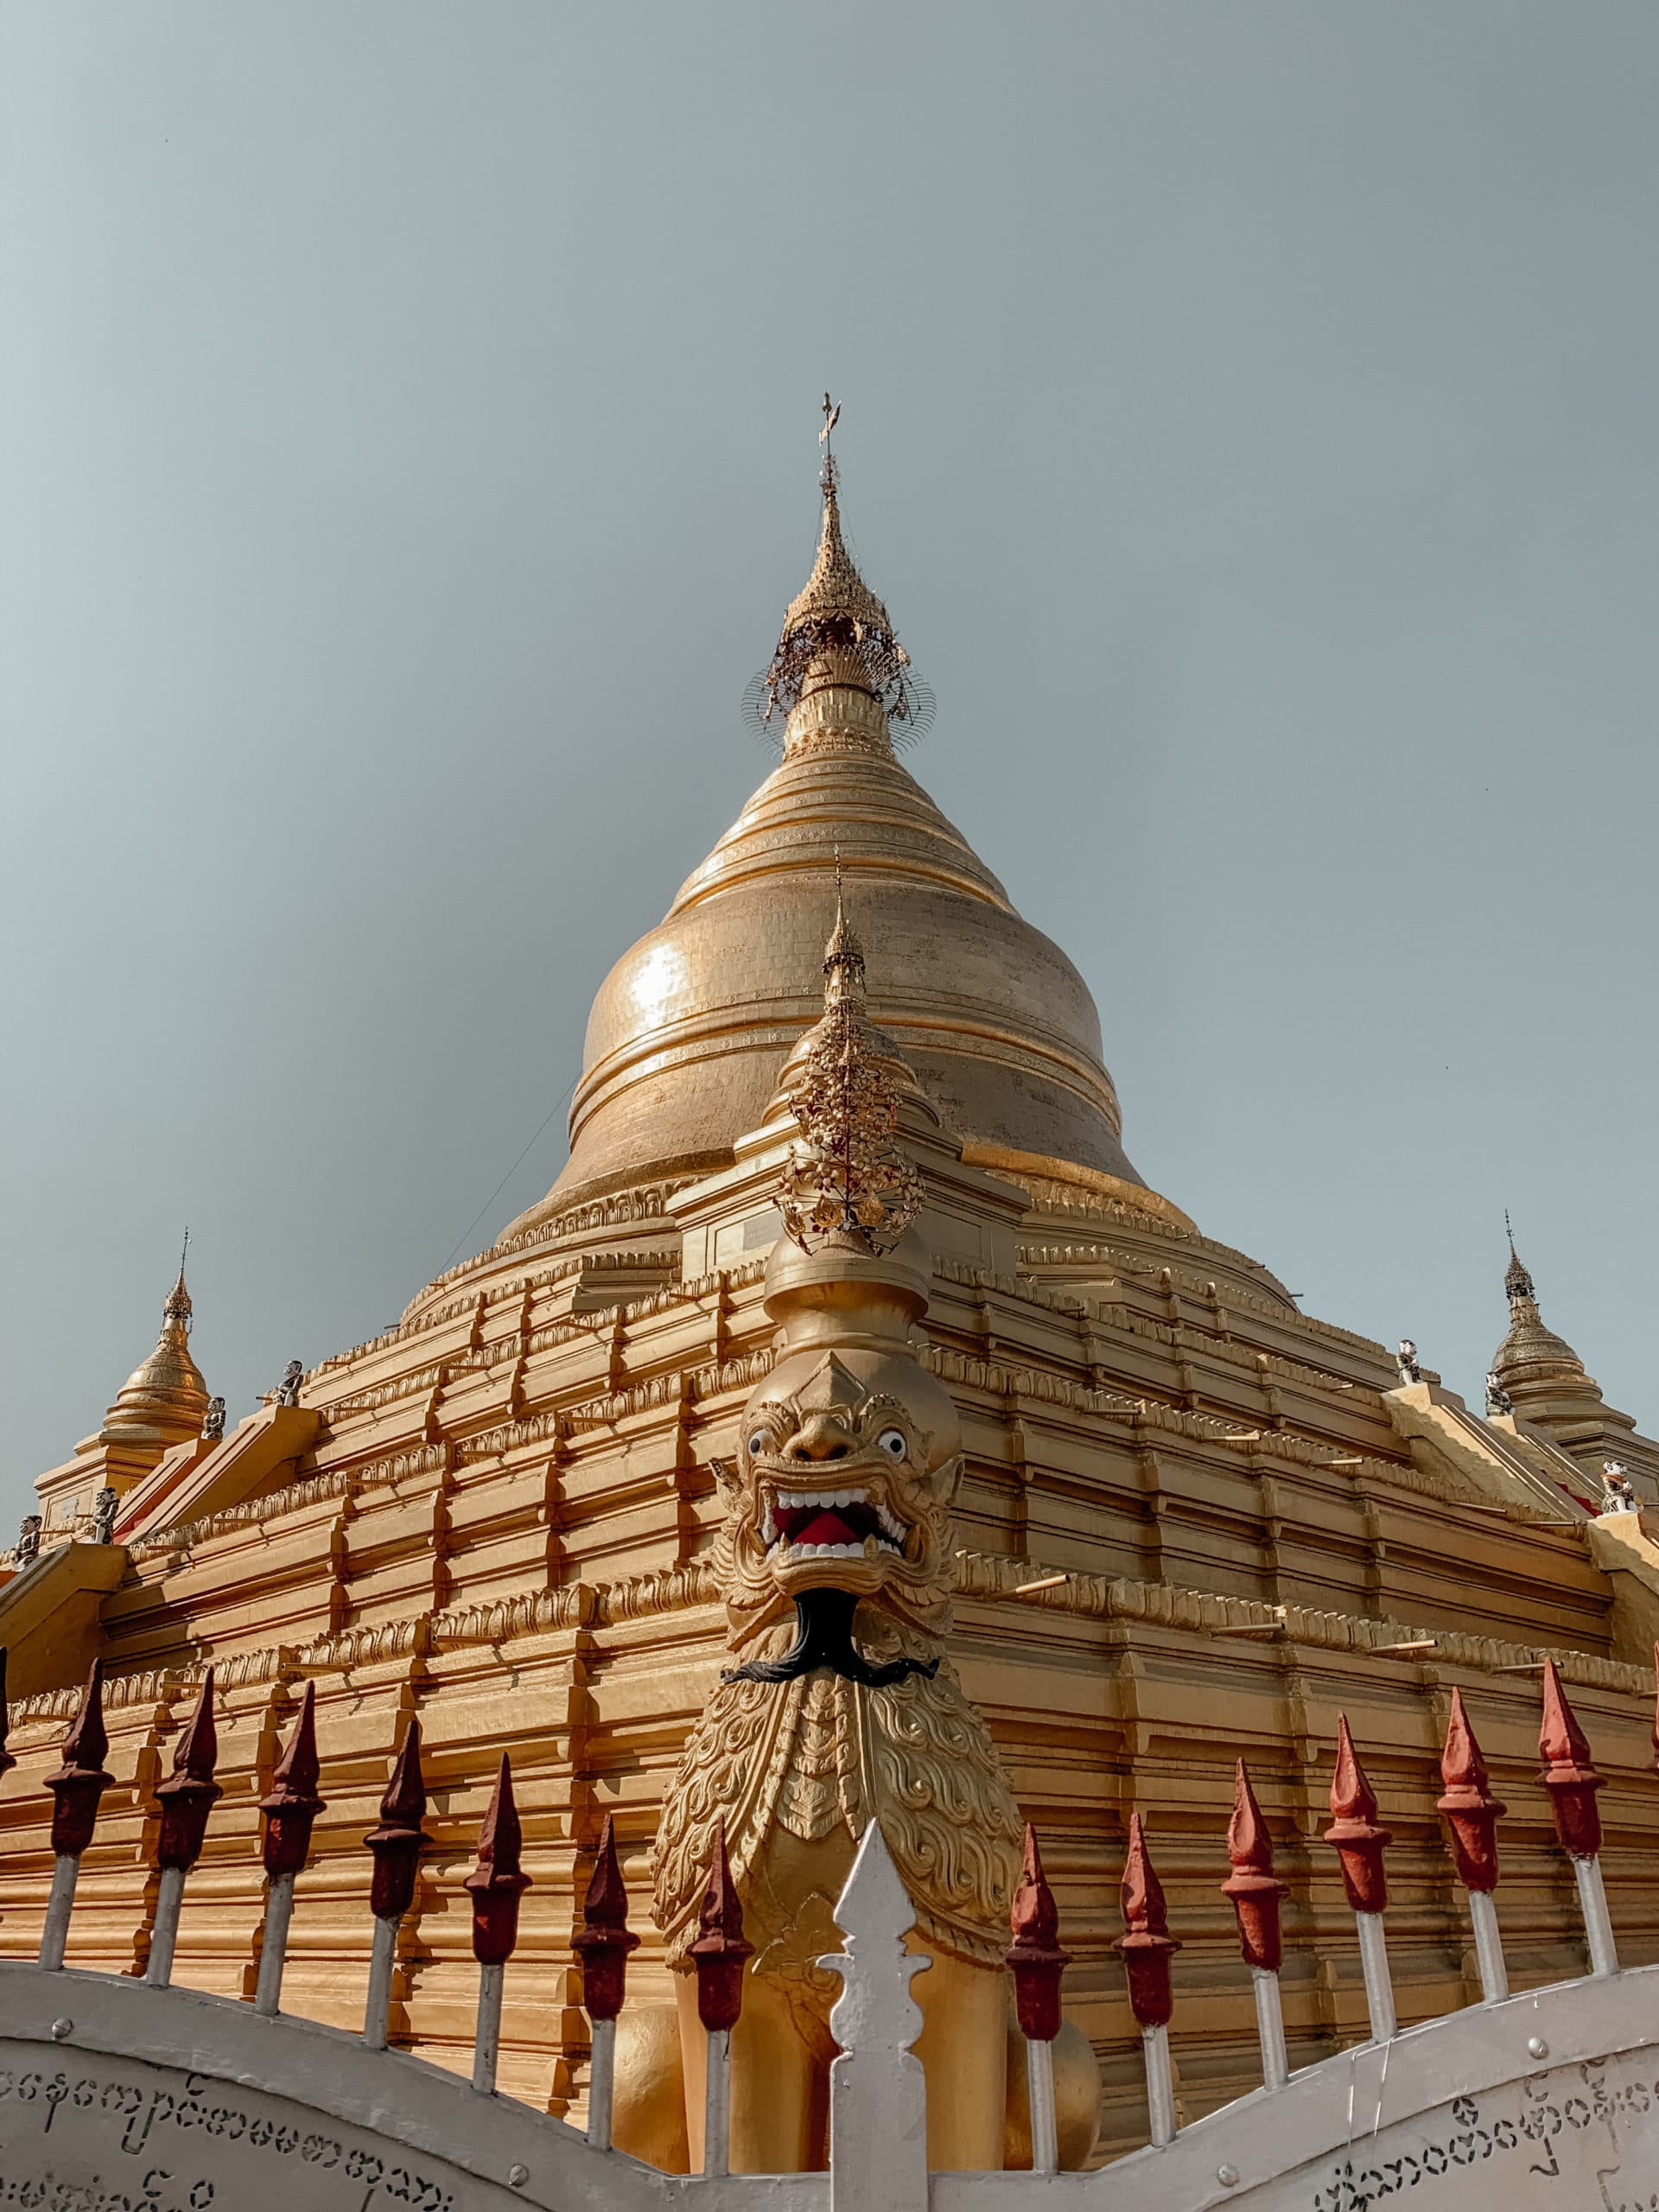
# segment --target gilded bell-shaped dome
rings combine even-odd
[[[188,1347],[193,1310],[182,1267],[165,1303],[162,1329],[155,1350],[129,1376],[105,1418],[105,1434],[131,1431],[158,1432],[169,1445],[199,1434],[209,1406],[209,1392]]]
[[[1510,1326],[1493,1357],[1491,1371],[1522,1414],[1529,1417],[1561,1418],[1577,1412],[1584,1418],[1595,1418],[1603,1411],[1600,1389],[1572,1346],[1543,1322],[1532,1276],[1517,1255],[1511,1238],[1504,1285],[1510,1308]]]
[[[768,683],[784,727],[784,758],[677,897],[665,919],[620,959],[594,999],[569,1120],[571,1155],[552,1192],[512,1226],[511,1237],[575,1205],[637,1184],[706,1174],[729,1161],[736,1139],[761,1124],[784,1056],[823,1011],[813,985],[836,911],[837,864],[861,926],[883,950],[868,1014],[912,1067],[946,1126],[984,1165],[1050,1175],[1070,1168],[1141,1189],[1121,1142],[1119,1103],[1103,1058],[1099,1017],[1083,978],[1058,947],[1016,912],[1001,885],[895,756],[890,721],[914,707],[907,661],[882,605],[860,580],[842,539],[833,470],[827,470],[821,544],[811,579],[789,610]]]

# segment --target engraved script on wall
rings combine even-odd
[[[42,2212],[493,2212],[523,2201],[458,2169],[289,2101],[232,2083],[76,2050],[45,2051],[37,2044],[0,2041],[0,2206],[35,2206]]]
[[[1336,2157],[1240,2200],[1260,2212],[1378,2212],[1396,2203],[1417,2212],[1659,2212],[1659,2067],[1648,2051],[1540,2073],[1482,2095],[1459,2098],[1436,2112],[1380,2129],[1373,2138],[1360,2122],[1352,2143]]]

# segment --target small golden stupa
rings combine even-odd
[[[168,1446],[199,1434],[209,1405],[209,1392],[189,1351],[188,1338],[193,1322],[193,1309],[181,1261],[178,1276],[165,1301],[162,1330],[155,1350],[129,1376],[104,1419],[105,1436],[150,1432]]]

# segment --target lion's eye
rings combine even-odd
[[[769,1440],[767,1431],[758,1429],[750,1435],[747,1445],[748,1452],[752,1458],[760,1458],[766,1449]]]
[[[908,1456],[907,1440],[903,1432],[896,1427],[891,1427],[881,1432],[877,1440],[877,1448],[896,1462],[903,1462]]]

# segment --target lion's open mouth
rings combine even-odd
[[[868,1541],[899,1552],[904,1546],[905,1528],[885,1505],[872,1501],[864,1489],[846,1489],[833,1491],[790,1492],[785,1499],[769,1493],[765,1501],[762,1536],[768,1554],[777,1552],[791,1558],[854,1558],[862,1556]]]

